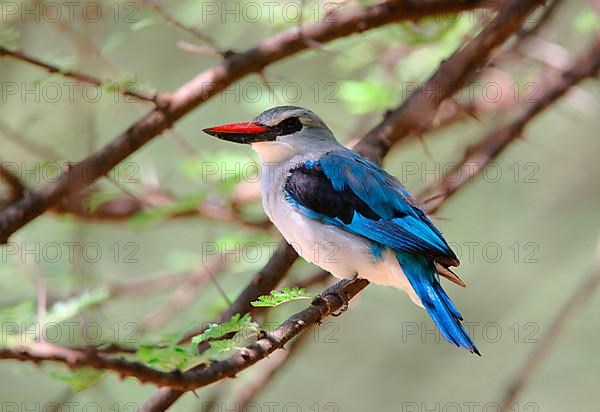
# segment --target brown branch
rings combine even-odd
[[[427,91],[427,87],[436,86],[443,79],[448,86],[445,94],[440,94],[441,99],[424,108],[427,112],[419,113],[425,115],[429,113],[432,120],[440,103],[452,94],[451,85],[456,91],[468,79],[472,77],[472,72],[477,68],[477,64],[472,64],[471,59],[482,64],[487,59],[493,48],[510,36],[513,31],[517,29],[522,21],[526,16],[526,12],[534,9],[539,2],[522,2],[514,1],[502,11],[499,17],[462,50],[456,53],[442,65],[422,88]],[[408,122],[423,109],[420,103],[418,94],[416,93],[398,109],[390,115],[355,146],[358,151],[376,161],[380,161],[392,145],[384,140],[385,136],[393,136],[392,133],[396,127],[402,127],[404,122]],[[184,393],[175,389],[166,388],[158,391],[152,397],[143,407],[143,411],[157,411],[164,407],[172,404]],[[366,281],[358,280],[360,290],[368,285]],[[444,70],[449,70],[449,78],[445,78],[445,75],[439,74]],[[513,20],[509,28],[504,27],[511,16]],[[398,140],[401,135],[395,134],[396,138],[388,137],[392,142]],[[333,286],[338,288],[343,287],[343,281]],[[456,71],[454,67],[462,67],[464,70]],[[520,14],[515,14],[515,9],[519,9]]]
[[[3,181],[8,186],[9,190],[9,196],[6,203],[11,203],[24,196],[27,191],[27,189],[21,180],[10,170],[6,168],[2,161],[0,161],[0,181]]]
[[[206,385],[227,376],[233,376],[238,372],[248,367],[283,345],[311,324],[319,323],[323,318],[339,308],[343,304],[339,298],[331,294],[324,294],[324,298],[315,302],[308,308],[290,318],[272,333],[263,338],[227,359],[223,361],[213,363],[209,368],[196,368],[183,373],[162,373],[148,369],[139,364],[129,363],[121,359],[105,359],[95,354],[91,355],[87,354],[83,357],[77,357],[69,363],[87,363],[93,366],[97,364],[103,364],[102,368],[113,370],[125,376],[139,376],[132,371],[133,369],[141,374],[141,380],[155,383],[159,385],[167,384],[180,390],[189,390]],[[344,293],[350,299],[366,286],[368,282],[360,279],[351,282],[345,281],[340,282],[332,287],[330,292]],[[60,355],[51,354],[42,358],[59,361]],[[26,357],[30,355],[26,350],[19,356]],[[7,353],[6,358],[15,354]],[[488,54],[493,46],[488,49]]]
[[[166,130],[182,117],[233,83],[249,74],[261,71],[264,67],[308,48],[305,42],[297,36],[297,30],[293,29],[265,39],[257,46],[245,52],[228,56],[223,62],[201,73],[170,95],[162,95],[162,104],[134,124],[108,144],[72,167],[54,182],[48,184],[32,195],[17,202],[0,213],[0,243],[6,243],[10,235],[43,213],[65,196],[77,192],[108,172],[120,162],[139,149],[153,138]],[[335,21],[315,23],[303,27],[303,37],[323,43],[397,21],[419,18],[433,14],[455,12],[467,9],[489,6],[489,0],[439,0],[417,1],[410,0],[396,1],[389,0],[372,6],[337,13]]]
[[[227,377],[232,377],[257,362],[284,345],[311,325],[315,325],[342,306],[342,301],[337,295],[343,293],[350,300],[369,284],[366,280],[358,279],[352,281],[342,280],[323,293],[323,297],[315,301],[307,308],[291,317],[272,332],[223,361],[214,362],[207,368],[205,364],[185,372],[159,372],[140,364],[122,359],[109,358],[93,352],[84,353],[64,348],[37,346],[20,349],[0,349],[0,358],[26,360],[35,362],[50,361],[65,363],[72,367],[92,367],[111,370],[123,376],[134,376],[141,381],[168,386],[180,391],[192,390],[209,384]],[[576,65],[563,76],[565,82],[552,88],[547,94],[547,98],[542,99],[546,104],[536,108],[530,108],[527,112],[537,113],[547,107],[550,102],[557,99],[564,94],[568,87],[585,78],[595,74],[600,66],[599,42],[597,38],[589,52],[577,61]],[[161,406],[167,405],[163,402],[168,398],[174,401],[178,397],[175,392],[161,392],[161,398],[154,396],[153,401],[162,400]],[[445,200],[460,187],[471,180],[466,179],[443,199]],[[430,212],[440,206],[441,202],[427,210]],[[151,405],[147,405],[144,410],[154,410]],[[515,122],[519,125],[523,115]],[[239,304],[247,304],[247,299]],[[496,156],[500,151],[493,152]]]
[[[89,222],[98,222],[117,223],[128,220],[140,213],[151,212],[153,207],[167,209],[176,203],[177,199],[169,193],[155,189],[145,194],[139,195],[125,195],[107,200],[92,210],[88,205],[90,196],[97,190],[93,186],[88,190],[84,190],[62,199],[51,211],[60,214],[69,214],[78,219]],[[176,219],[194,217],[206,218],[216,221],[235,224],[245,227],[262,230],[271,226],[267,220],[249,220],[236,210],[235,205],[229,203],[224,199],[209,198],[201,202],[195,207],[185,211],[175,210],[164,214],[163,219]]]
[[[228,320],[235,314],[242,314],[251,313],[254,309],[250,302],[256,300],[259,296],[268,294],[275,289],[295,261],[298,256],[294,249],[284,241],[281,241],[276,250],[267,263],[253,278],[237,297],[229,308],[221,314],[218,324]],[[181,342],[186,342],[194,336],[203,332],[207,327],[203,326],[195,330],[191,331],[185,335]],[[207,345],[199,345],[199,351],[201,352],[206,349]]]
[[[186,372],[159,372],[138,364],[119,359],[109,358],[93,353],[84,353],[59,350],[45,350],[39,347],[18,350],[0,349],[0,357],[14,359],[37,361],[49,360],[63,362],[75,367],[89,366],[112,370],[124,376],[135,376],[142,380],[160,385],[165,384],[181,390],[189,390],[212,383],[225,377],[232,376],[263,358],[287,342],[312,324],[316,324],[333,311],[337,310],[342,304],[341,300],[333,295],[326,295],[323,299],[314,303],[308,308],[291,317],[272,333],[225,360],[213,363],[210,367],[196,368]],[[572,84],[598,71],[598,42],[596,42],[589,59],[579,59],[578,64],[563,77]],[[332,292],[344,292],[350,299],[369,284],[362,279],[351,282],[343,281],[333,286]],[[525,115],[519,117],[512,125],[516,125],[517,135],[521,132],[525,123],[549,105],[534,105],[524,113],[531,113],[528,120],[519,126]],[[557,99],[571,86],[559,85],[552,89],[548,95],[547,103]],[[513,138],[504,143],[496,144],[490,153],[497,155]],[[453,193],[461,186],[457,186],[442,199],[446,199]],[[461,182],[462,186],[469,180]]]
[[[91,350],[87,352],[79,351],[45,343],[41,343],[19,348],[0,348],[0,359],[12,359],[37,363],[48,361],[62,363],[73,368],[89,367],[114,371],[121,377],[135,377],[143,383],[152,383],[159,386],[166,386],[183,391],[187,391],[202,387],[227,377],[232,377],[260,360],[282,346],[305,329],[319,322],[328,315],[342,306],[341,300],[336,296],[329,294],[302,311],[291,317],[271,333],[244,348],[225,360],[214,362],[208,367],[204,365],[197,366],[185,372],[178,371],[162,372],[145,366],[139,363],[120,358],[109,357]],[[344,281],[334,285],[336,289],[331,292],[343,289],[350,299],[367,285],[367,281],[359,279],[354,281]]]
[[[114,342],[106,344],[85,345],[80,347],[72,346],[65,347],[66,349],[71,350],[77,351],[85,353],[90,352],[94,352],[100,354],[106,355],[115,354],[134,354],[137,352],[137,348],[133,346],[127,346]]]
[[[250,303],[262,295],[266,295],[276,288],[293,264],[298,256],[292,247],[284,241],[281,241],[276,251],[270,258],[266,265],[257,273],[232,304],[226,311],[222,313],[218,322],[221,323],[230,319],[232,315],[237,313],[242,314],[253,313],[255,309]],[[162,411],[175,402],[184,394],[184,391],[171,388],[161,388],[154,393],[142,407],[141,410],[145,412],[154,411]],[[201,333],[206,330],[206,326],[204,325],[188,333],[182,339],[181,343],[189,341],[192,337]],[[208,344],[206,343],[198,346],[198,351],[201,352],[208,348]]]
[[[21,348],[0,348],[0,359],[12,359],[22,361],[28,361],[37,364],[44,362],[56,362],[64,364],[72,368],[80,368],[89,367],[99,369],[112,370],[122,377],[133,376],[141,376],[143,381],[149,382],[154,381],[159,381],[166,384],[169,380],[171,376],[181,376],[182,372],[178,371],[166,373],[150,368],[136,362],[131,362],[123,358],[117,358],[109,357],[99,353],[90,347],[85,351],[67,348],[44,342]]]
[[[465,165],[474,158],[486,161],[481,163],[481,167],[467,169],[464,174],[466,177],[455,184],[448,190],[448,180],[444,180],[438,184],[432,186],[426,193],[443,190],[443,196],[436,198],[434,202],[427,205],[427,212],[431,213],[437,210],[452,194],[465,185],[491,161],[498,156],[507,145],[520,135],[523,128],[534,116],[542,111],[566,93],[569,88],[588,77],[594,76],[600,68],[600,35],[595,40],[590,50],[575,63],[571,70],[563,74],[562,81],[549,89],[537,103],[525,110],[524,114],[508,126],[504,127],[484,138],[482,142],[469,151],[460,164]],[[329,289],[336,292],[344,291],[348,283],[342,280]],[[346,294],[350,299],[369,283],[363,280],[358,280],[362,282],[355,287],[359,289],[353,296],[353,292]],[[502,136],[504,139],[499,139],[495,136]],[[338,306],[332,309],[337,310]]]
[[[160,412],[165,411],[171,406],[182,396],[184,392],[180,391],[172,390],[169,388],[161,388],[153,393],[149,399],[140,407],[140,412]]]
[[[445,175],[440,184],[427,189],[422,193],[422,197],[435,196],[428,204],[430,208],[435,209],[464,184],[466,180],[471,180],[473,176],[481,171],[495,158],[500,155],[507,146],[521,135],[526,125],[536,116],[565,94],[569,89],[581,81],[589,77],[595,76],[600,71],[600,33],[594,37],[592,46],[586,53],[578,58],[572,68],[566,72],[533,104],[529,104],[523,112],[512,122],[491,132],[488,136],[468,149],[463,160],[455,167]]]
[[[491,53],[496,47],[500,45],[520,27],[524,20],[544,0],[523,0],[510,2],[501,9],[499,15],[476,37],[442,63],[433,75],[422,85],[397,109],[388,113],[385,120],[372,130],[356,145],[356,149],[364,154],[372,160],[380,161],[391,145],[412,134],[419,136],[431,127],[440,104],[461,89],[488,60]]]
[[[338,310],[342,304],[341,300],[334,294],[345,293],[349,301],[369,283],[361,278],[354,281],[340,281],[323,293],[324,299],[313,303],[310,307],[290,318],[271,334],[237,354],[222,362],[217,362],[207,369],[197,372],[203,376],[199,379],[212,381],[215,373],[222,377],[233,376],[244,368],[249,366],[278,348],[282,346],[294,336],[298,334],[310,324],[320,322],[333,311]],[[569,87],[587,77],[597,73],[600,56],[598,49],[599,45],[597,40],[589,52],[577,61],[573,69],[563,76],[566,82],[550,90],[542,100],[545,104],[531,108],[526,112],[537,113],[547,107],[551,101],[555,100],[562,96]],[[431,213],[437,209],[453,193],[470,181],[470,179],[464,179],[439,202],[429,207],[427,211]],[[176,396],[172,390],[162,390],[160,396],[156,395],[152,400],[163,400],[168,398],[174,402]],[[154,410],[151,403],[146,403],[144,411]],[[491,156],[497,156],[501,151],[494,151]],[[482,169],[476,169],[472,173],[478,173]],[[246,361],[246,366],[241,366],[242,361]],[[186,390],[179,387],[181,391]]]
[[[556,344],[560,335],[569,321],[574,315],[576,311],[585,305],[600,284],[600,244],[599,242],[596,253],[597,253],[595,266],[590,274],[584,278],[580,284],[574,292],[558,311],[552,321],[549,328],[529,355],[524,363],[513,378],[501,402],[501,412],[509,411],[514,405],[514,403],[544,359],[548,356]]]
[[[64,77],[72,79],[82,83],[94,85],[102,88],[106,83],[96,77],[83,73],[58,67],[54,65],[45,62],[19,51],[12,51],[4,47],[0,46],[0,57],[7,57],[33,65],[42,69],[51,74],[58,74]],[[121,94],[135,98],[139,100],[151,102],[155,104],[160,104],[160,96],[156,93],[148,94],[129,89],[115,82],[117,92]]]

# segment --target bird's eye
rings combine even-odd
[[[298,117],[292,117],[283,121],[278,125],[281,131],[285,134],[290,134],[295,132],[301,130],[303,126],[301,122]]]

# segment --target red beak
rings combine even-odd
[[[272,140],[275,136],[270,128],[254,122],[240,122],[203,129],[204,132],[208,134],[219,138],[225,140],[240,143],[249,143]]]

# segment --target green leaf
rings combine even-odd
[[[228,352],[237,348],[236,343],[237,340],[234,338],[230,339],[226,339],[214,341],[209,342],[211,348],[207,351],[207,355],[209,358],[213,358],[221,354]]]
[[[179,343],[187,332],[190,329],[196,324],[193,322],[189,322],[181,326],[178,330],[162,334],[158,340],[147,341],[137,349],[135,356],[141,362],[151,367],[165,371],[170,371],[176,369],[182,370],[192,362],[195,358],[194,354],[189,350],[179,345]]]
[[[284,288],[280,291],[271,291],[269,295],[264,295],[259,297],[257,301],[251,302],[252,306],[257,307],[274,307],[287,302],[303,299],[310,299],[313,297],[306,294],[304,288],[293,287],[295,288]]]
[[[176,345],[162,348],[142,346],[136,351],[136,358],[141,362],[156,369],[164,371],[171,371],[175,369],[184,369],[191,358],[189,351],[180,346]]]
[[[238,313],[233,315],[228,321],[221,324],[212,323],[208,327],[202,334],[194,336],[191,341],[193,347],[197,346],[200,343],[209,339],[217,339],[231,333],[237,333],[245,329],[258,329],[258,324],[252,321],[250,313],[242,316]]]
[[[74,392],[80,392],[93,386],[94,386],[105,376],[106,372],[104,371],[88,368],[83,368],[70,371],[50,372],[50,375],[54,378],[62,381],[68,383]]]
[[[60,302],[55,303],[43,319],[44,323],[58,323],[68,319],[76,315],[86,308],[100,303],[109,298],[109,293],[107,289],[102,288],[91,291],[87,291],[76,297]]]

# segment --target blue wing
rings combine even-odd
[[[398,261],[414,290],[444,336],[448,341],[479,355],[478,350],[461,323],[462,317],[439,283],[434,262],[447,266],[457,266],[459,261],[439,231],[417,205],[415,200],[399,182],[381,168],[349,150],[341,150],[328,153],[315,162],[309,161],[290,171],[284,187],[287,200],[306,216],[340,228],[372,241],[374,256],[379,254],[381,245],[395,250]]]
[[[394,250],[420,256],[425,256],[445,266],[457,266],[459,261],[439,231],[417,205],[415,200],[397,180],[375,164],[348,149],[329,152],[317,161],[304,163],[291,171],[284,188],[288,200],[308,217],[339,227],[347,231],[370,240],[376,244],[388,247]]]

